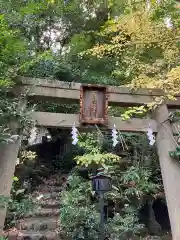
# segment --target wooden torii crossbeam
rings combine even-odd
[[[177,126],[174,130],[169,121],[169,109],[180,109],[180,97],[177,97],[177,101],[169,101],[158,107],[154,113],[153,119],[132,119],[128,121],[122,121],[121,118],[108,116],[107,128],[112,128],[114,124],[120,131],[143,132],[147,131],[149,123],[156,134],[156,141],[165,192],[166,196],[170,219],[173,238],[175,240],[180,240],[180,164],[169,157],[169,152],[175,150],[176,143],[173,137],[173,132],[176,132]],[[27,92],[27,100],[35,99],[36,101],[41,100],[55,101],[61,103],[79,103],[80,99],[80,91],[82,84],[78,83],[72,83],[62,82],[55,80],[35,79],[20,77],[21,84],[13,89],[14,94],[18,94]],[[106,91],[108,95],[108,104],[111,106],[119,106],[121,107],[136,106],[147,104],[152,101],[154,97],[159,97],[163,95],[163,91],[156,89],[143,89],[133,92],[129,89],[125,87],[114,87],[108,86]],[[12,184],[12,180],[19,146],[19,142],[5,146],[0,144],[0,194],[2,195],[9,196]],[[53,127],[61,128],[62,127],[71,128],[75,121],[77,127],[86,128],[79,121],[79,115],[77,114],[49,113],[51,112],[33,112],[32,117],[36,122],[38,126]],[[0,211],[0,231],[3,228],[5,216],[5,210]]]

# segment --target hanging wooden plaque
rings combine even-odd
[[[103,86],[91,85],[82,85],[80,91],[80,122],[84,124],[107,124],[108,99],[107,88]]]

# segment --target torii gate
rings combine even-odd
[[[117,129],[121,131],[140,132],[146,132],[150,123],[154,133],[157,133],[156,140],[157,149],[158,153],[165,192],[168,208],[173,238],[173,240],[180,240],[180,164],[169,157],[169,152],[175,150],[176,146],[175,142],[172,137],[174,132],[177,132],[172,127],[169,121],[169,109],[180,109],[180,98],[178,97],[176,101],[168,101],[156,109],[152,119],[132,119],[127,121],[123,121],[118,117],[109,117],[105,116],[106,127],[112,129],[115,123]],[[71,83],[56,81],[57,80],[50,81],[43,79],[21,78],[22,85],[15,88],[13,90],[15,94],[23,93],[29,88],[27,99],[55,100],[61,103],[79,103],[82,96],[81,92],[82,84],[70,82]],[[147,104],[155,97],[162,96],[163,92],[157,89],[142,89],[132,93],[128,88],[122,87],[110,87],[103,87],[106,88],[106,103],[112,106],[118,106],[122,107],[135,106]],[[8,197],[10,194],[17,156],[19,148],[20,140],[13,144],[0,144],[0,195]],[[34,112],[32,118],[37,122],[37,126],[64,128],[71,128],[75,122],[77,127],[83,127],[80,121],[78,114],[68,114],[44,112]],[[3,229],[6,212],[6,209],[0,209],[0,230]]]

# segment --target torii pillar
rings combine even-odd
[[[155,112],[155,118],[157,121],[158,128],[157,131],[157,140],[156,140],[161,170],[163,182],[167,203],[170,221],[173,239],[174,240],[180,240],[180,163],[169,156],[169,151],[174,151],[176,147],[176,143],[173,139],[173,133],[171,125],[168,119],[169,115],[168,109],[166,105],[160,105]]]
[[[11,187],[12,189],[12,183],[14,175],[15,168],[18,154],[20,143],[20,139],[14,143],[0,144],[0,197],[2,196],[6,197],[10,197]],[[0,203],[0,235],[4,227],[4,223],[6,216],[6,206]]]

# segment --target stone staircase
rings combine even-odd
[[[5,235],[7,239],[14,240],[63,240],[67,239],[60,234],[59,213],[60,215],[60,198],[59,200],[60,193],[66,185],[64,181],[59,179],[57,176],[53,176],[48,180],[44,181],[43,185],[38,187],[34,193],[33,191],[32,197],[38,204],[38,208],[34,209],[34,211],[26,213],[23,219],[19,220],[17,223],[16,228],[9,230]]]

